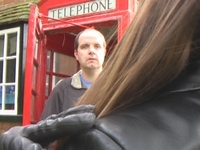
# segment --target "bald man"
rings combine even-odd
[[[49,116],[53,114],[57,114],[74,106],[80,96],[82,96],[86,90],[87,90],[103,69],[103,65],[106,52],[106,42],[104,36],[98,31],[94,29],[90,28],[89,28],[80,32],[76,37],[74,43],[74,55],[77,61],[79,62],[80,66],[80,70],[75,74],[71,77],[62,79],[55,87],[46,101],[44,109],[40,119],[42,120]]]

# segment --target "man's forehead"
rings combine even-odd
[[[104,46],[102,47],[106,47],[106,44],[105,39],[101,32],[98,31],[94,29],[87,29],[83,31],[80,35],[78,40],[79,46],[83,44],[99,44]]]
[[[102,34],[98,31],[92,29],[88,29],[83,32],[82,33],[79,38],[82,37],[99,37],[104,38]]]
[[[101,39],[96,37],[86,36],[88,37],[83,38],[85,37],[80,38],[79,41],[79,45],[92,44],[94,45],[95,44],[103,45],[104,43],[103,39]]]
[[[93,34],[83,34],[83,35],[79,37],[79,42],[80,44],[85,43],[96,43],[103,44],[104,42],[104,38],[102,36]]]

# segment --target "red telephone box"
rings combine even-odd
[[[41,0],[38,5],[31,5],[29,21],[28,40],[26,59],[24,94],[23,119],[23,125],[38,122],[44,106],[44,104],[56,82],[62,78],[70,76],[78,70],[78,64],[73,56],[74,49],[73,48],[74,37],[83,29],[89,27],[93,27],[103,33],[106,38],[108,44],[107,48],[108,54],[120,39],[136,13],[138,1],[136,0],[63,0],[53,0]]]

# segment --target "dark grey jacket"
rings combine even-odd
[[[80,77],[81,70],[71,77],[62,79],[54,88],[49,97],[46,101],[45,104],[45,106],[40,119],[42,120],[53,114],[57,114],[70,108],[74,106],[75,102],[77,102],[78,98],[82,96],[83,94],[87,89],[82,83]]]
[[[200,150],[200,62],[192,65],[186,70],[171,84],[161,91],[152,99],[136,106],[131,107],[98,120],[95,125],[95,127],[90,130],[71,139],[64,150]]]

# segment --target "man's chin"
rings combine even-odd
[[[92,69],[90,70],[101,68],[99,66],[95,65],[91,65],[86,67],[89,69]]]

